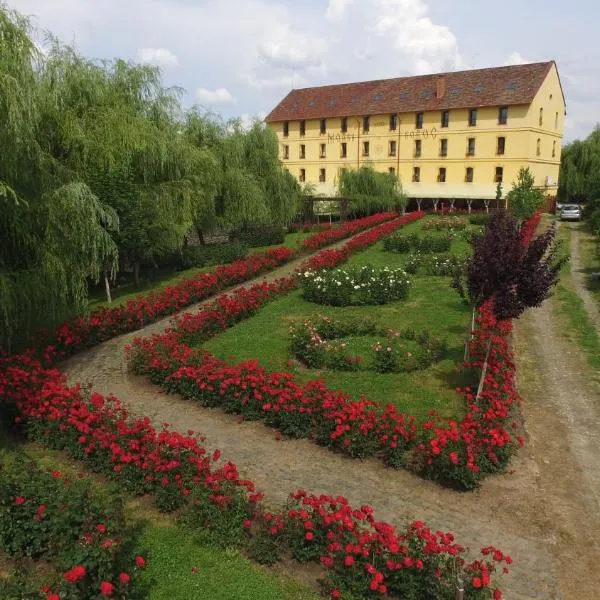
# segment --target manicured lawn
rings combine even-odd
[[[344,390],[356,398],[364,395],[374,400],[394,403],[405,412],[423,418],[431,408],[446,416],[459,416],[462,402],[453,389],[464,381],[457,371],[457,366],[462,360],[470,313],[457,294],[450,286],[450,278],[410,275],[411,287],[408,299],[380,306],[346,307],[335,308],[310,303],[302,299],[300,290],[293,292],[269,304],[256,315],[215,337],[205,344],[206,349],[224,360],[236,360],[256,359],[270,371],[291,370],[301,381],[322,378],[330,388]],[[397,330],[411,328],[420,331],[427,329],[433,334],[445,338],[450,346],[446,359],[427,369],[410,373],[379,374],[372,371],[344,372],[308,369],[295,362],[291,362],[289,328],[291,321],[313,316],[318,313],[337,318],[368,317],[376,321],[380,326]],[[401,267],[406,260],[406,255],[384,252],[381,242],[371,248],[354,256],[347,264]],[[452,253],[465,254],[469,248],[467,242],[461,239],[453,242]],[[404,228],[404,232],[421,232],[421,225],[418,221]]]
[[[319,596],[317,592],[298,582],[274,573],[251,562],[234,549],[225,549],[200,543],[195,536],[176,523],[175,517],[162,514],[147,505],[145,500],[135,500],[128,496],[121,495],[126,503],[126,515],[130,521],[140,523],[141,534],[137,551],[147,559],[147,565],[142,578],[150,590],[148,598],[152,600],[188,600],[192,598],[202,600],[318,600]],[[18,455],[30,458],[44,468],[69,473],[74,477],[85,470],[83,465],[71,460],[59,452],[26,442],[6,434],[6,430],[0,424],[0,464]],[[106,502],[112,502],[119,495],[115,483],[96,477],[92,480],[95,493]],[[3,556],[0,552],[0,576],[2,576]]]
[[[190,278],[200,273],[212,270],[216,266],[208,266],[200,268],[195,267],[179,271],[172,267],[166,267],[142,274],[140,286],[136,287],[132,280],[111,289],[112,301],[110,305],[106,302],[103,286],[92,292],[88,303],[89,311],[104,307],[112,307],[122,305],[139,294],[151,291],[157,291],[173,285],[185,278]],[[284,244],[254,248],[250,248],[249,255],[259,252],[280,247],[297,248],[300,243],[313,233],[298,232],[286,234]]]

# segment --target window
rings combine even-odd
[[[320,145],[320,149],[319,158],[326,158],[326,145],[325,143],[321,143]]]
[[[288,137],[289,135],[289,122],[287,121],[286,120],[283,124],[283,135],[284,137]]]
[[[417,113],[416,114],[416,118],[415,125],[416,129],[420,129],[423,128],[423,113],[421,112]]]
[[[422,150],[422,141],[420,140],[415,140],[415,147],[414,156],[417,158],[421,156]]]
[[[299,158],[301,159],[305,159],[306,157],[306,148],[305,144],[300,144],[299,149]]]
[[[446,129],[449,125],[449,119],[450,113],[447,109],[441,113],[441,127]]]
[[[302,167],[299,171],[299,181],[301,182],[305,182],[306,180],[306,170],[303,168]]]
[[[326,119],[321,119],[320,122],[320,132],[321,134],[325,134],[327,130],[327,124]]]
[[[536,148],[536,155],[539,156],[541,155],[541,139],[539,138],[537,139]]]
[[[504,106],[499,108],[498,120],[498,124],[503,125],[507,124],[508,116],[508,107]]]
[[[305,136],[306,130],[306,121],[302,120],[301,122],[300,120],[300,136]]]
[[[555,129],[558,129],[558,124],[559,114],[560,113],[556,112],[555,117]]]
[[[397,143],[395,140],[391,140],[389,143],[389,156],[396,156],[397,150]]]
[[[474,171],[473,167],[467,167],[466,169],[465,178],[465,182],[470,183],[472,183],[474,178]]]
[[[347,156],[347,144],[346,142],[342,142],[341,145],[341,156],[342,158],[346,158]]]
[[[494,182],[497,183],[502,183],[503,179],[503,167],[496,167],[495,171],[495,175]]]
[[[397,121],[398,123],[397,115],[393,114],[391,115],[390,116],[389,123],[389,127],[390,131],[396,131],[397,127]]]
[[[413,167],[413,174],[412,181],[415,182],[420,182],[420,167]]]
[[[469,112],[468,123],[469,121],[469,126],[476,126],[477,122],[477,109],[470,109]]]
[[[475,154],[476,142],[475,138],[468,138],[468,142],[467,153],[468,156],[474,156]]]
[[[284,145],[283,148],[283,158],[285,159],[289,159],[289,145]]]
[[[539,111],[539,126],[542,127],[543,125],[543,108],[540,108]]]
[[[504,137],[498,137],[497,140],[497,154],[499,155],[503,155],[505,154],[505,150],[506,138]]]
[[[363,149],[362,154],[364,157],[368,157],[369,155],[370,148],[370,144],[368,141],[364,141],[366,142],[363,142]]]
[[[440,142],[440,156],[445,157],[447,156],[448,150],[448,140],[446,139],[441,139]]]
[[[342,133],[346,133],[347,131],[347,127],[348,121],[347,117],[343,117],[340,121],[340,128]]]
[[[321,168],[319,171],[319,182],[325,182],[326,180],[326,172],[325,168]]]
[[[552,150],[552,157],[554,158],[556,155],[556,141],[553,141]]]
[[[390,167],[389,166],[388,171],[391,175],[395,175],[395,169],[394,167]]]
[[[370,128],[370,118],[369,116],[365,116],[364,118],[363,116],[363,133],[368,133]]]
[[[446,182],[446,168],[444,167],[440,167],[438,173],[437,181],[440,182]]]

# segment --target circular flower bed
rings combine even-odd
[[[411,329],[396,331],[379,327],[374,322],[367,319],[337,320],[318,314],[315,318],[292,324],[290,331],[292,339],[291,350],[295,357],[310,368],[324,368],[347,371],[372,370],[382,373],[396,373],[422,370],[443,359],[447,350],[446,342],[426,331],[418,333]]]
[[[407,296],[410,282],[404,269],[377,268],[368,265],[361,267],[320,271],[308,270],[304,272],[301,281],[303,295],[306,300],[317,303],[335,306],[364,305],[379,305],[403,299]]]

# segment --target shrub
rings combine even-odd
[[[133,548],[134,532],[125,522],[120,503],[115,503],[112,508],[106,508],[106,499],[95,498],[87,481],[69,478],[56,471],[49,473],[41,470],[33,463],[23,459],[5,462],[0,474],[0,550],[12,557],[29,557],[36,560],[44,559],[50,562],[62,576],[49,584],[54,593],[63,592],[64,596],[74,600],[85,600],[97,596],[103,583],[113,588],[116,596],[124,600],[140,597],[136,580],[139,569],[136,564]]]
[[[454,231],[459,231],[464,230],[467,226],[468,222],[465,217],[455,216],[444,216],[442,217],[435,217],[424,221],[421,227],[425,231],[430,230],[445,231],[443,230]]]
[[[414,253],[409,255],[405,265],[405,270],[409,273],[414,274],[419,273],[424,275],[437,276],[456,276],[457,273],[463,273],[468,262],[468,258],[449,255],[423,255]]]
[[[250,247],[259,247],[283,244],[285,240],[285,232],[283,228],[279,226],[248,226],[242,229],[234,231],[232,235],[232,239],[245,244]]]
[[[399,253],[404,253],[412,250],[425,253],[434,252],[444,252],[449,250],[452,242],[452,236],[438,236],[426,235],[422,237],[415,233],[407,234],[398,233],[390,236],[384,240],[384,250]]]
[[[482,226],[486,226],[490,219],[491,215],[488,213],[476,213],[478,214],[473,214],[469,216],[469,221],[471,225]]]
[[[206,245],[186,246],[182,251],[180,262],[180,266],[185,269],[193,267],[202,267],[230,263],[236,260],[245,258],[248,254],[248,247],[245,243],[238,241],[234,241],[226,243]]]
[[[385,267],[380,269],[368,265],[361,267],[320,271],[305,271],[300,281],[305,299],[312,302],[336,306],[363,305],[379,305],[403,299],[407,296],[410,283],[404,270]]]

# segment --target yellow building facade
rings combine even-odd
[[[502,184],[504,194],[510,190],[520,168],[529,167],[534,174],[536,183],[547,195],[556,196],[566,107],[556,64],[551,62],[487,69],[293,90],[265,119],[278,136],[282,164],[300,181],[314,184],[318,194],[335,195],[340,170],[369,165],[379,171],[387,171],[397,175],[408,198],[488,200],[496,197],[498,181]]]

